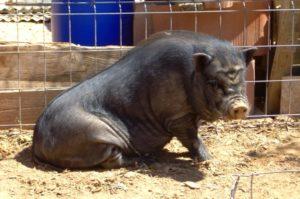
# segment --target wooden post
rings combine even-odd
[[[293,54],[295,49],[290,47],[276,47],[275,54],[271,71],[269,79],[272,80],[281,80],[283,76],[289,75],[293,61]],[[283,45],[292,44],[292,32],[295,30],[292,30],[293,26],[292,25],[293,16],[293,12],[289,11],[280,11],[276,13],[277,30],[275,30],[277,33],[277,38],[276,45]],[[272,114],[279,113],[280,108],[281,86],[281,82],[270,82],[267,86],[267,99],[266,103],[267,107],[267,113]],[[274,7],[281,9],[286,9],[290,8],[290,1],[282,0],[277,0],[273,2],[275,3]]]
[[[288,81],[282,82],[281,89],[282,97],[281,95],[280,113],[285,114],[299,114],[300,112],[300,76],[295,76],[291,77],[289,76],[287,77],[283,77],[284,80],[292,80],[290,81]],[[295,81],[291,81],[293,80],[295,80]]]

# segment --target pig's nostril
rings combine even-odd
[[[237,119],[242,118],[244,118],[246,115],[248,110],[247,107],[241,106],[237,107],[236,107],[232,109],[231,115],[232,117]]]

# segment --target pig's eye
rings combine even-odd
[[[216,80],[209,80],[207,81],[208,85],[209,85],[213,88],[217,90],[219,93],[224,95],[226,93],[225,91],[227,88],[225,84],[222,84]]]
[[[217,80],[208,80],[207,82],[210,86],[215,87],[218,85],[217,82]]]

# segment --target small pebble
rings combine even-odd
[[[134,172],[131,171],[127,172],[125,175],[124,173],[124,177],[129,178],[135,177],[137,174]]]
[[[197,183],[189,181],[185,181],[187,182],[184,182],[184,185],[192,189],[199,189],[200,187]]]
[[[119,182],[119,183],[114,184],[112,187],[115,189],[120,189],[126,191],[127,189],[126,185],[122,183]]]

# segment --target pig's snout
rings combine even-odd
[[[232,103],[231,103],[229,107],[229,117],[232,119],[244,119],[248,116],[249,112],[249,107],[247,102],[241,101],[236,101]]]

